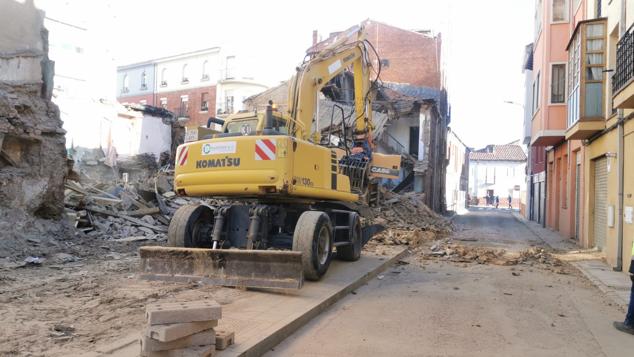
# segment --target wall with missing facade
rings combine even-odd
[[[6,209],[17,210],[43,217],[59,217],[63,210],[63,187],[66,170],[65,135],[57,106],[50,101],[52,89],[53,63],[48,60],[47,32],[43,25],[44,14],[35,8],[32,0],[21,3],[3,0],[0,4],[0,11],[3,15],[3,20],[0,25],[0,212]]]

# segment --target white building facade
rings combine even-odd
[[[483,149],[475,151],[469,153],[469,192],[471,199],[471,204],[485,205],[495,203],[491,199],[487,200],[487,197],[499,198],[500,207],[509,207],[510,203],[514,209],[519,209],[521,193],[526,191],[526,155],[519,144],[509,144],[507,145],[490,145]]]

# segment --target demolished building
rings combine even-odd
[[[43,25],[44,13],[36,9],[32,0],[22,3],[11,1],[3,1],[0,5],[0,11],[3,15],[3,20],[0,24],[0,211],[22,211],[27,214],[46,218],[59,217],[63,211],[63,188],[66,169],[65,135],[57,106],[51,102],[53,86],[54,63],[48,59],[48,34]]]
[[[383,180],[383,185],[397,192],[411,190],[423,194],[425,203],[436,212],[445,211],[445,185],[447,128],[450,120],[448,103],[441,63],[441,35],[431,35],[425,31],[420,32],[405,30],[367,19],[363,24],[368,41],[377,49],[379,59],[375,59],[373,64],[377,69],[380,63],[379,89],[373,104],[374,139],[379,153],[400,154],[402,158],[401,178],[397,180]],[[317,122],[322,132],[338,125],[343,117],[353,116],[353,86],[351,74],[345,72],[332,80],[323,90],[323,96],[320,100]],[[280,111],[287,111],[288,82],[283,82],[279,85],[244,100],[245,109],[262,111],[271,99]],[[330,34],[327,40],[319,42],[313,36],[314,42],[306,53],[310,55],[338,40],[340,32]]]

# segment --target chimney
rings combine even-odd
[[[318,32],[317,30],[313,30],[313,36],[312,34],[313,39],[313,43],[312,41],[313,46],[317,44],[318,40]]]

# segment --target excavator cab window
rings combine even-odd
[[[228,123],[225,129],[225,133],[233,134],[250,135],[255,134],[257,127],[258,121],[257,117],[252,119],[232,121]]]
[[[288,135],[288,132],[287,121],[282,119],[274,118],[273,121],[273,129],[280,133],[284,135]]]

